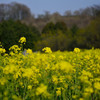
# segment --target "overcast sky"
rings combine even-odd
[[[85,8],[89,6],[100,4],[100,0],[0,0],[0,4],[3,3],[7,3],[16,2],[24,4],[28,6],[33,14],[37,15],[38,14],[44,14],[45,11],[50,11],[50,13],[59,12],[61,14],[65,14],[63,13],[67,10],[71,10],[72,11],[77,10],[81,8]]]

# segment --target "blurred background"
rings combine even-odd
[[[16,44],[20,45],[18,43],[19,38],[23,36],[26,37],[27,42],[24,46],[25,49],[29,48],[33,50],[34,51],[40,50],[45,47],[52,47],[50,48],[54,51],[60,50],[63,51],[68,50],[72,50],[76,47],[83,49],[100,48],[100,0],[0,0],[0,39],[1,43],[3,46],[7,51],[8,53],[9,47],[10,47],[15,44]]]

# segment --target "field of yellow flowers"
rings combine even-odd
[[[31,48],[26,50],[26,55],[22,55],[22,46],[26,41],[26,40],[23,36],[19,41],[21,46],[15,45],[10,48],[9,49],[10,53],[8,54],[4,52],[6,52],[4,48],[0,45],[0,96],[0,100],[100,100],[100,49],[96,49],[86,50],[83,51],[78,48],[75,48],[74,51],[69,52],[67,51],[62,52],[58,51],[53,53],[49,47],[47,47],[41,50],[44,52],[32,52]]]

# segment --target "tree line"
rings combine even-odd
[[[96,48],[100,48],[100,6],[98,5],[97,5],[83,9],[78,10],[73,12],[73,14],[71,11],[67,11],[63,14],[65,15],[60,15],[58,12],[51,14],[47,11],[44,15],[38,15],[38,17],[36,18],[31,14],[30,9],[26,6],[22,4],[17,3],[13,2],[15,3],[7,4],[0,4],[0,41],[1,41],[4,48],[8,51],[9,47],[10,47],[15,44],[18,44],[18,41],[20,37],[25,36],[27,40],[26,45],[25,44],[24,48],[30,48],[34,51],[36,50],[40,50],[44,47],[49,46],[53,51],[60,50],[62,51],[67,50],[72,50],[76,47],[78,47],[82,49],[89,49],[93,47]]]

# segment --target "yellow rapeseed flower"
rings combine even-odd
[[[32,54],[32,50],[31,49],[27,49],[26,52],[28,54]]]
[[[46,53],[52,53],[52,51],[50,47],[46,47],[41,50],[44,51]]]
[[[61,96],[61,88],[57,88],[56,92],[57,96]]]
[[[87,89],[86,87],[84,91],[89,93],[93,93],[93,88],[89,87]]]
[[[52,82],[53,80],[54,84],[57,84],[58,83],[58,79],[56,75],[53,75],[52,78]]]
[[[95,82],[94,84],[94,88],[98,90],[100,90],[100,82]]]
[[[24,43],[26,43],[26,38],[25,37],[21,37],[19,41],[21,44]]]
[[[80,49],[78,48],[74,48],[74,52],[77,53],[81,52],[80,51]]]
[[[69,63],[65,61],[62,61],[58,63],[59,69],[67,73],[70,72],[72,72],[73,68],[73,66]]]
[[[4,77],[0,79],[0,84],[3,85],[7,82],[6,77],[5,79]]]
[[[40,84],[40,85],[36,90],[36,95],[46,94],[47,90],[47,86],[43,85],[45,84]]]
[[[1,48],[0,49],[0,54],[7,52],[6,51],[5,49]]]
[[[31,90],[32,89],[32,85],[28,85],[28,89]]]
[[[34,74],[34,73],[32,69],[30,68],[26,68],[28,69],[24,69],[24,71],[22,75],[23,77],[27,77],[29,80]]]

